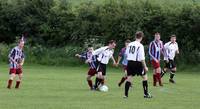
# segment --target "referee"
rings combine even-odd
[[[136,32],[135,36],[136,40],[133,42],[129,43],[129,44],[126,49],[126,52],[125,52],[127,56],[128,63],[127,68],[127,76],[128,76],[127,80],[125,84],[125,94],[124,98],[127,98],[128,96],[128,92],[130,87],[132,83],[131,83],[133,76],[138,75],[136,76],[141,76],[143,78],[142,85],[143,83],[144,94],[144,98],[152,98],[152,97],[148,92],[148,87],[147,76],[146,72],[148,71],[148,67],[146,66],[145,59],[144,47],[141,43],[142,40],[144,36],[144,33],[141,31],[137,31],[139,32]]]

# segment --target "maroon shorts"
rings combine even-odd
[[[10,68],[10,70],[9,74],[22,74],[22,68],[16,68],[18,69],[14,68]]]
[[[97,69],[92,69],[91,67],[88,72],[88,75],[93,76],[97,73],[96,70]]]
[[[153,60],[152,59],[151,63],[154,69],[156,69],[160,67],[160,62],[157,62]]]

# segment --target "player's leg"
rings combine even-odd
[[[94,89],[97,89],[100,84],[103,77],[102,76],[102,72],[100,70],[97,74],[97,76],[95,82]]]
[[[126,73],[121,79],[119,83],[118,84],[119,87],[124,83],[127,78]]]
[[[103,85],[105,84],[106,75],[103,75],[103,76],[100,82],[102,86]]]
[[[160,62],[155,62],[157,61],[152,60],[152,64],[154,69],[153,80],[153,86],[156,86],[156,82],[159,82],[159,85],[162,86],[163,86],[161,79],[161,73]]]
[[[176,71],[176,67],[172,69],[171,69],[169,82],[174,83],[175,83],[174,78]]]
[[[87,79],[86,77],[87,81],[87,82],[91,90],[93,89],[93,84],[91,78],[92,76],[91,75],[87,75]]]
[[[153,70],[153,86],[156,86],[157,80],[156,72],[154,68]]]
[[[143,80],[142,82],[143,86],[144,94],[144,98],[151,98],[153,97],[149,94],[148,87],[148,79],[147,74],[145,74],[142,76]]]
[[[104,72],[99,73],[101,74],[99,82],[98,86],[99,85],[104,85],[105,81],[105,76]]]
[[[132,83],[131,84],[132,79],[132,75],[129,75],[126,80],[125,87],[125,93],[123,94],[125,94],[124,98],[127,98],[128,96],[129,89]]]
[[[168,69],[170,68],[169,63],[170,62],[164,61],[165,64],[163,69],[161,71],[161,78],[165,75]]]
[[[161,79],[167,72],[167,68],[163,67],[165,68],[161,69]]]
[[[22,81],[23,73],[22,74],[22,69],[20,68],[16,70],[16,74],[18,74],[18,78],[16,82],[15,88],[18,89]]]
[[[128,96],[129,88],[131,87],[132,83],[131,84],[132,80],[132,77],[135,75],[134,70],[136,69],[132,68],[136,65],[132,62],[128,62],[127,69],[127,77],[125,85],[125,89],[124,98],[127,98]]]
[[[12,83],[14,79],[16,76],[16,69],[12,68],[11,70],[10,68],[9,77],[7,88],[10,89],[11,89],[12,85]]]
[[[157,70],[157,65],[156,61],[152,60],[151,63],[153,67],[153,86],[156,86],[157,81],[158,83],[157,73],[156,68]]]
[[[176,65],[174,60],[170,60],[169,63],[170,61],[170,68],[171,72],[170,73],[170,77],[169,82],[174,83],[175,83],[174,78],[176,71]]]
[[[97,61],[95,64],[96,66],[96,77],[94,87],[95,91],[98,87],[98,86],[100,79],[99,74],[101,71],[101,66],[100,62]]]
[[[123,66],[124,72],[124,76],[123,76],[118,84],[119,87],[124,83],[127,78],[127,66]]]
[[[163,86],[161,78],[161,68],[159,67],[154,70],[156,70],[156,74],[157,80],[158,81],[160,86]]]
[[[18,89],[20,85],[22,80],[23,74],[19,74],[18,76],[18,80],[16,82],[15,88]]]
[[[93,84],[91,78],[96,74],[96,70],[91,68],[90,68],[88,72],[87,79],[88,84],[91,90],[93,90]]]
[[[104,85],[105,81],[106,73],[106,64],[102,64],[102,68],[101,66],[102,70],[100,71],[102,71],[100,80],[100,84],[103,85]]]

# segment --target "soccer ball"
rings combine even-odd
[[[108,91],[108,87],[105,85],[101,85],[103,86],[100,86],[99,90],[102,92],[107,92]]]

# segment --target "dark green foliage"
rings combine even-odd
[[[178,58],[183,63],[191,63],[195,64],[200,62],[200,11],[200,6],[199,2],[176,3],[176,2],[171,3],[165,2],[161,3],[154,0],[134,0],[130,2],[126,0],[111,0],[98,4],[91,2],[82,3],[74,7],[66,0],[0,0],[0,41],[9,44],[15,42],[16,37],[24,33],[28,33],[27,37],[29,46],[28,51],[35,51],[31,56],[38,55],[39,63],[46,63],[59,64],[64,63],[62,52],[67,45],[86,46],[91,43],[98,47],[98,44],[105,44],[108,40],[113,39],[117,40],[118,45],[118,49],[123,46],[123,41],[127,39],[133,40],[134,33],[138,30],[143,30],[146,36],[144,42],[147,46],[152,39],[155,32],[161,32],[162,40],[165,42],[169,41],[169,36],[176,33],[181,53]],[[49,55],[43,60],[48,60],[51,56],[58,55],[60,63],[52,61],[53,62],[42,61],[42,55]],[[35,46],[37,50],[34,49]],[[32,58],[32,60],[36,60]]]

